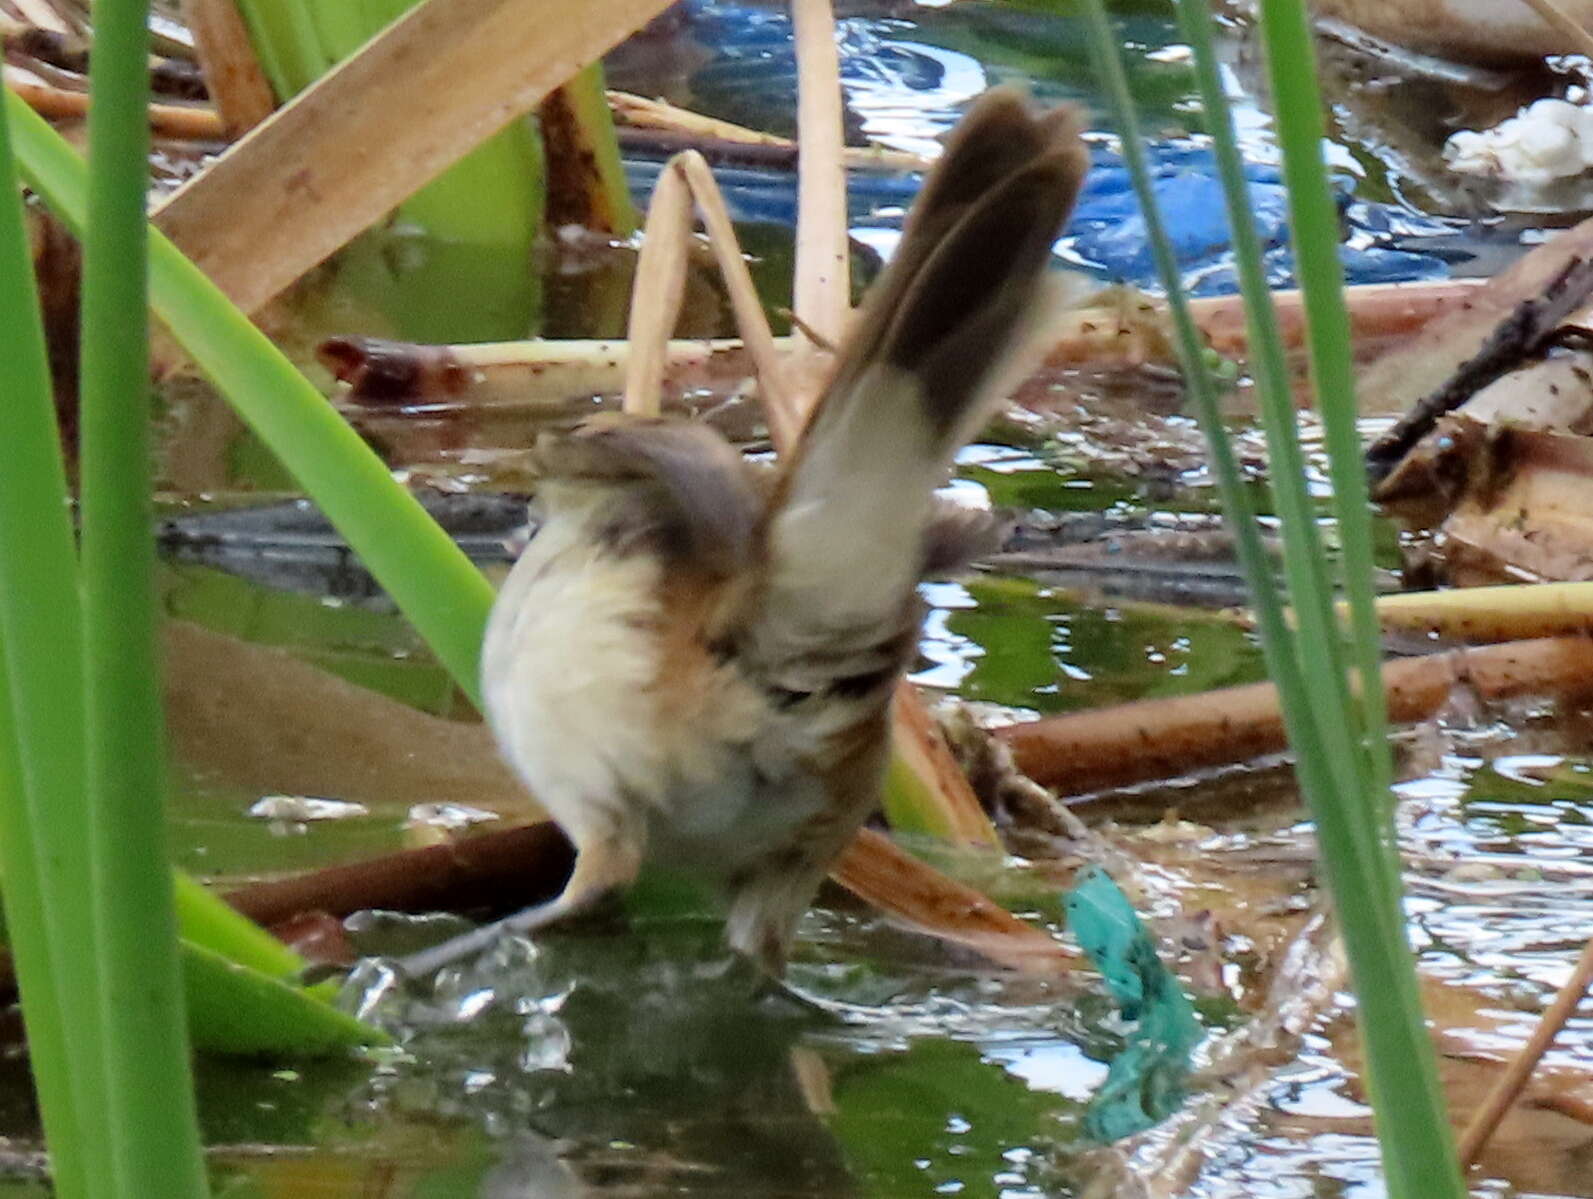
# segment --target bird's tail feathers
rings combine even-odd
[[[1031,367],[1057,292],[1047,274],[1052,249],[1089,165],[1076,110],[1067,107],[1035,116],[1015,90],[998,88],[980,99],[956,130],[908,219],[896,256],[866,301],[784,477],[766,529],[769,572],[764,611],[785,652],[800,654],[806,645],[868,644],[869,639],[898,627],[924,564],[924,532],[931,519],[932,496],[957,451]]]

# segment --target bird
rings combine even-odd
[[[575,867],[559,896],[403,960],[404,973],[416,978],[481,951],[503,932],[529,934],[626,887],[649,861],[709,879],[724,897],[728,946],[778,980],[798,926],[830,866],[878,805],[888,751],[890,696],[914,655],[924,614],[919,582],[963,565],[986,541],[989,524],[936,499],[955,456],[1033,365],[1052,305],[1051,254],[1089,166],[1076,107],[1038,111],[1014,88],[986,91],[953,130],[906,220],[897,252],[865,298],[794,450],[774,469],[756,467],[710,426],[682,418],[603,416],[535,443],[534,535],[504,581],[489,618],[480,661],[484,714],[507,761],[576,847]]]

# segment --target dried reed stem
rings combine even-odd
[[[784,150],[798,150],[796,141],[675,106],[664,101],[610,89],[607,96],[616,119],[631,128],[660,131],[713,141]],[[843,161],[848,168],[871,170],[921,172],[929,168],[931,161],[918,154],[872,146],[842,147]]]
[[[236,140],[267,119],[276,108],[275,97],[256,56],[246,26],[234,0],[181,0],[181,13],[192,34],[209,95],[219,113],[228,138]]]
[[[631,293],[627,337],[630,353],[626,367],[623,411],[634,415],[652,417],[660,415],[662,382],[670,337],[677,323],[684,290],[692,230],[692,194],[676,159],[671,161],[659,176],[648,207],[641,246]]]
[[[792,0],[799,87],[798,120],[800,149],[798,171],[798,225],[792,307],[798,318],[833,345],[843,336],[850,299],[845,169],[842,156],[843,140],[841,95],[834,15],[830,0]]]
[[[738,329],[756,366],[759,388],[771,437],[778,451],[788,450],[795,442],[806,415],[790,392],[786,371],[742,253],[725,202],[706,160],[695,151],[688,151],[673,160],[689,184],[728,293]]]
[[[220,117],[213,109],[169,104],[149,104],[147,108],[152,131],[159,136],[182,140],[221,141],[226,139],[227,131]],[[42,116],[54,120],[81,120],[87,117],[90,101],[87,93],[67,90],[17,77],[7,68],[4,84]]]
[[[905,925],[946,941],[971,947],[992,960],[1024,973],[1054,976],[1074,967],[1076,956],[1047,933],[1020,920],[981,893],[943,875],[904,850],[879,831],[862,829],[833,867],[831,877],[842,886]]]
[[[1527,1042],[1508,1066],[1468,1125],[1457,1148],[1462,1166],[1469,1166],[1480,1156],[1489,1139],[1520,1094],[1541,1058],[1576,1010],[1593,981],[1593,940],[1589,940],[1571,976],[1557,994]]]

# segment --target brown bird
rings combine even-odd
[[[711,877],[725,890],[729,945],[779,975],[799,921],[831,864],[877,805],[887,751],[889,698],[915,648],[924,611],[916,587],[925,576],[959,566],[983,539],[983,527],[938,508],[934,495],[956,453],[1024,372],[1049,304],[1046,265],[1089,163],[1072,108],[1033,115],[1018,94],[1002,88],[982,96],[955,131],[911,212],[896,256],[868,297],[795,451],[770,480],[708,426],[679,420],[606,419],[537,443],[539,528],[500,592],[482,646],[485,712],[507,759],[577,847],[577,864],[557,898],[404,961],[406,972],[418,975],[481,949],[502,930],[530,932],[632,882],[647,859]]]

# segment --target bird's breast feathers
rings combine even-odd
[[[711,587],[672,575],[654,553],[622,551],[593,533],[613,519],[602,496],[559,495],[504,585],[483,642],[483,688],[488,717],[506,755],[538,801],[569,832],[624,818],[623,805],[640,801],[652,851],[677,855],[686,864],[732,869],[778,846],[823,804],[823,784],[813,767],[828,720],[816,722],[779,703],[747,677],[736,660],[713,653],[700,636],[705,612],[715,602]]]

